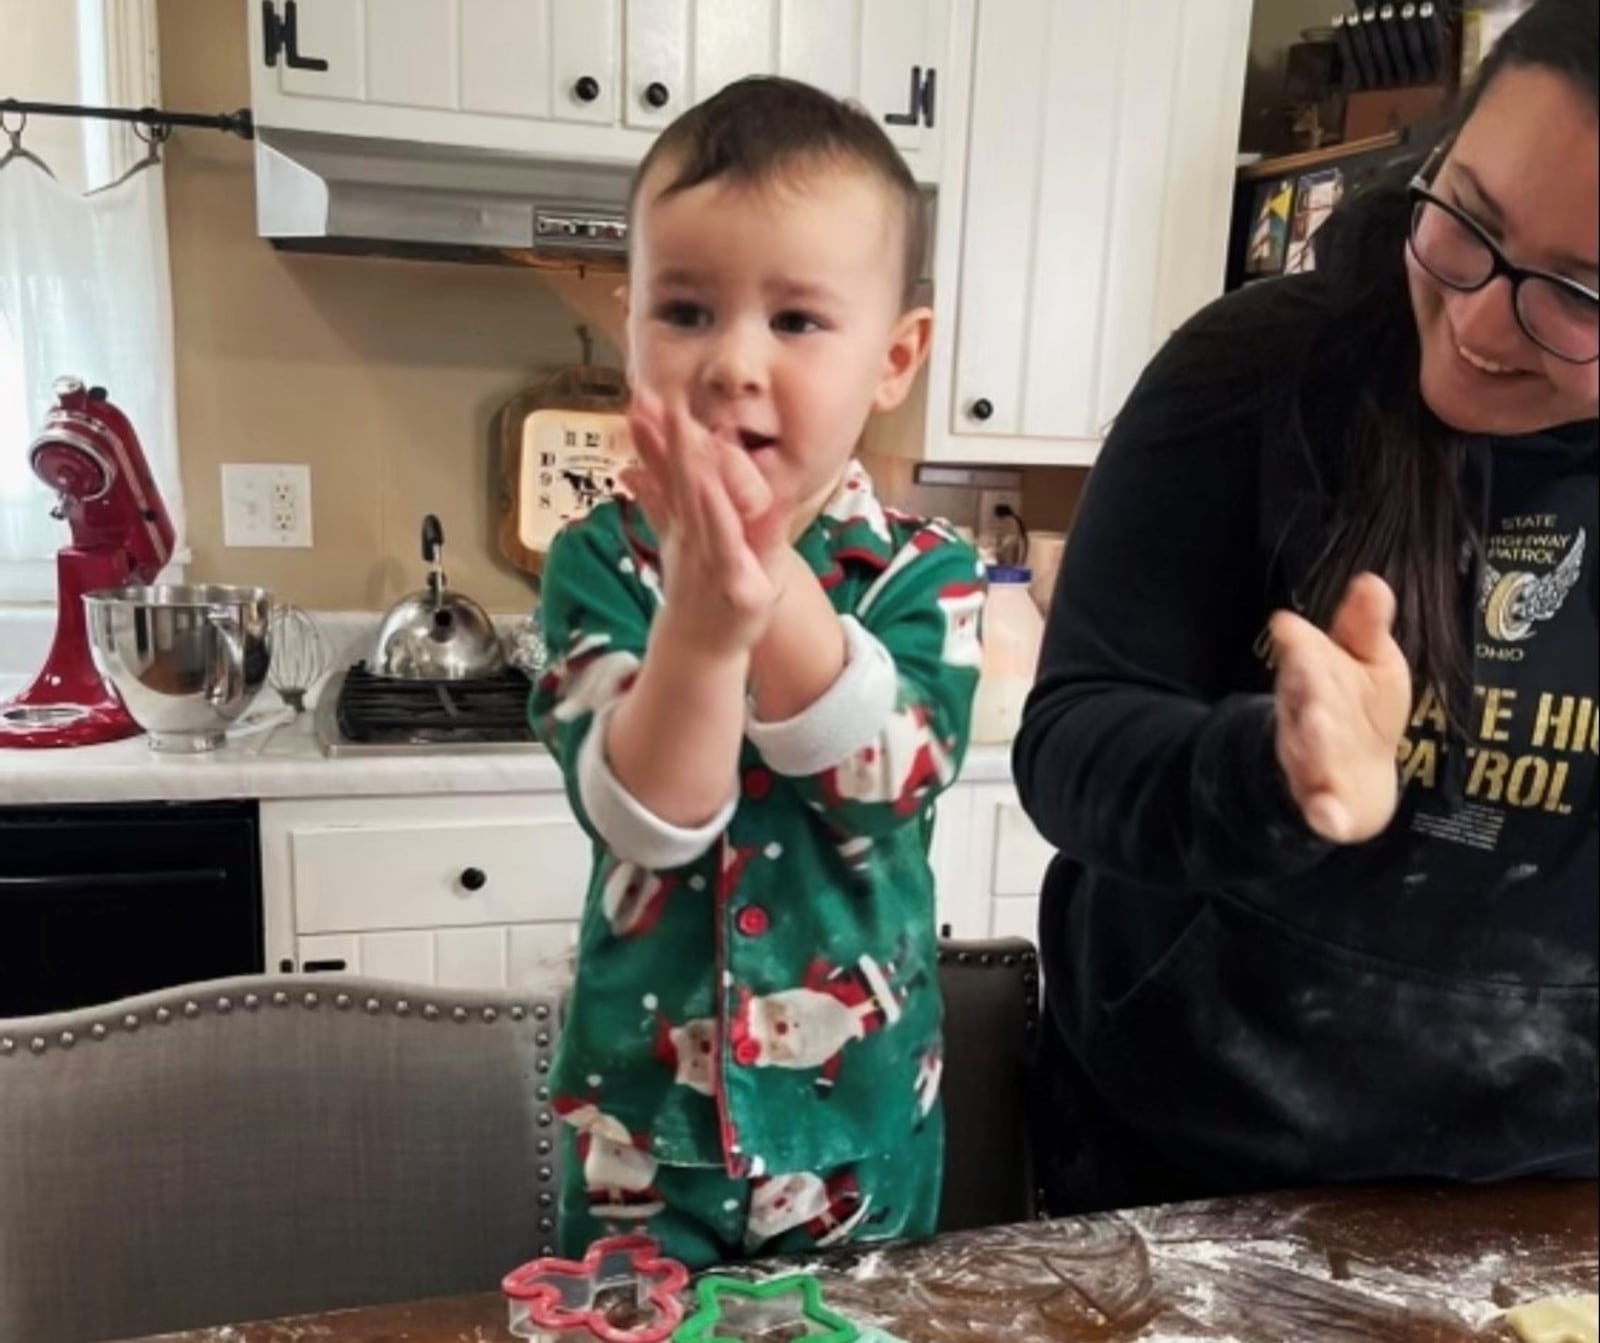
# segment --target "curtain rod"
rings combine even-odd
[[[141,125],[153,131],[176,128],[211,129],[225,132],[247,140],[254,137],[253,117],[250,108],[241,108],[232,113],[210,114],[171,112],[154,107],[132,108],[112,108],[56,103],[23,101],[13,98],[0,99],[0,116],[10,114],[91,118]]]

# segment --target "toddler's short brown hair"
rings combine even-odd
[[[903,245],[902,304],[911,306],[920,276],[927,233],[921,194],[903,158],[876,121],[866,112],[808,84],[786,78],[759,76],[739,80],[681,115],[660,134],[636,172],[627,204],[630,222],[634,218],[641,184],[652,168],[669,163],[674,171],[659,195],[667,196],[719,178],[745,185],[760,185],[822,163],[860,168],[879,180],[900,214]]]

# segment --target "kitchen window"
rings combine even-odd
[[[163,174],[159,164],[125,175],[149,150],[129,125],[76,118],[34,117],[21,127],[17,143],[30,157],[15,156],[0,169],[0,601],[49,601],[54,595],[54,555],[68,537],[64,526],[50,516],[53,500],[28,469],[27,448],[41,425],[55,378],[68,373],[105,387],[134,425],[183,543],[183,529],[175,419],[171,303]],[[154,0],[5,0],[0,49],[0,99],[143,107],[160,103]],[[11,150],[21,117],[5,114],[0,156]]]

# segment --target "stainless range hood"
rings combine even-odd
[[[567,262],[619,264],[626,251],[626,197],[631,173],[622,167],[547,160],[495,151],[257,127],[255,145],[258,234],[281,247],[303,250],[545,265]]]

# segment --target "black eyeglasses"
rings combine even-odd
[[[1475,219],[1433,193],[1427,180],[1432,159],[1408,186],[1412,207],[1409,245],[1412,256],[1431,277],[1448,288],[1465,293],[1478,292],[1503,275],[1510,281],[1513,311],[1523,332],[1537,345],[1561,360],[1582,365],[1600,359],[1600,294],[1567,277],[1515,265]]]

